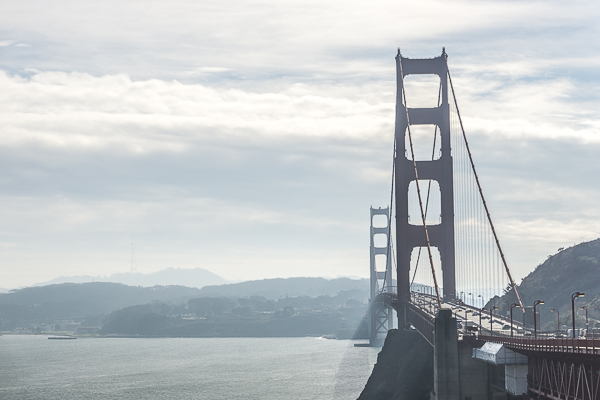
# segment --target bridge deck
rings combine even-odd
[[[462,328],[458,329],[460,336],[467,336],[475,338],[479,341],[483,341],[501,343],[512,349],[519,351],[561,353],[588,355],[600,355],[600,338],[566,338],[556,337],[532,338],[530,330],[522,328],[522,324],[513,320],[513,326],[515,330],[512,337],[509,329],[501,329],[511,323],[509,319],[497,314],[492,314],[493,323],[488,315],[483,316],[477,315],[473,316],[473,312],[481,312],[478,308],[455,302],[443,302],[442,306],[453,310],[456,317],[462,321]],[[432,345],[434,341],[434,319],[438,308],[433,296],[413,292],[413,300],[408,308],[408,320],[417,331]],[[397,309],[397,298],[394,294],[384,293],[379,295],[384,297],[384,301],[389,305]],[[467,325],[477,327],[476,332],[468,332]]]

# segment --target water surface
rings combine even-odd
[[[142,339],[80,338],[76,340],[47,340],[46,336],[7,336],[0,337],[0,399],[22,400],[31,399],[65,400],[76,399],[233,399],[237,398],[262,400],[303,399],[356,399],[364,386],[375,362],[378,349],[354,347],[354,341],[341,341],[316,338],[174,338]]]

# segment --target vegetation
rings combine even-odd
[[[549,311],[555,308],[560,314],[560,326],[570,326],[572,322],[571,309],[571,294],[577,291],[585,293],[585,297],[577,299],[575,303],[576,311],[577,327],[584,327],[585,321],[585,311],[579,311],[580,306],[587,306],[590,322],[590,327],[594,327],[600,320],[600,238],[596,240],[582,243],[566,249],[562,249],[556,254],[551,256],[524,279],[517,288],[525,306],[531,306],[536,299],[543,300],[546,304],[536,307],[540,312],[540,317],[542,329],[552,331],[557,329],[557,313]],[[496,299],[496,306],[500,306],[498,311],[506,315],[511,304],[518,302],[512,288],[503,296]]]
[[[130,307],[110,313],[102,329],[102,333],[118,335],[165,336],[190,337],[239,337],[336,335],[340,329],[355,330],[360,324],[366,310],[366,305],[352,298],[352,292],[342,292],[336,296],[321,296],[314,298],[304,296],[291,298],[287,297],[274,301],[261,296],[253,296],[246,298],[205,297],[192,299],[188,302],[187,307],[156,303]]]
[[[0,330],[11,330],[18,326],[22,326],[36,322],[57,323],[53,320],[77,319],[81,320],[88,319],[97,322],[99,317],[124,307],[155,301],[181,303],[185,304],[189,299],[198,295],[200,289],[177,286],[134,287],[115,283],[96,282],[76,284],[70,283],[27,288],[16,290],[0,295]]]
[[[321,278],[299,277],[300,278],[274,279],[270,279],[251,281],[215,286],[209,286],[203,287],[200,291],[201,296],[210,297],[239,297],[262,296],[271,300],[277,300],[284,297],[297,297],[302,296],[315,297],[323,295],[335,296],[342,291],[356,290],[363,291],[360,301],[364,301],[368,300],[369,283],[368,279],[363,279],[355,280],[348,278],[342,278],[330,279]]]
[[[364,313],[368,294],[368,281],[343,278],[331,280],[320,278],[291,278],[256,281],[210,287],[205,290],[180,286],[135,287],[122,284],[101,282],[91,283],[67,283],[15,290],[0,295],[0,331],[38,332],[48,330],[66,330],[77,331],[80,326],[104,326],[103,332],[125,335],[194,336],[286,336],[336,334],[339,329],[355,329]]]

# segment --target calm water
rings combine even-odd
[[[0,341],[0,400],[42,399],[46,400],[92,399],[258,399],[262,400],[303,399],[356,399],[367,381],[379,349],[353,347],[353,341],[340,341],[315,338],[194,338],[128,339],[86,338],[74,340],[49,340],[44,336],[1,336]]]

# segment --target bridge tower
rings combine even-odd
[[[411,254],[414,247],[427,247],[425,231],[422,224],[414,225],[409,223],[408,200],[409,184],[416,179],[413,162],[406,157],[405,138],[411,125],[437,125],[441,140],[441,156],[437,160],[416,162],[419,180],[435,180],[439,185],[441,197],[441,222],[436,225],[427,225],[430,245],[438,249],[441,259],[443,296],[452,300],[456,295],[455,271],[453,178],[453,166],[451,152],[450,129],[450,116],[448,98],[448,83],[447,56],[444,49],[439,57],[428,59],[411,59],[403,57],[399,50],[396,57],[397,77],[397,86],[395,136],[396,147],[395,160],[396,243],[397,258],[398,310],[399,327],[407,326],[406,306],[410,301],[410,272]],[[440,79],[441,90],[439,106],[434,108],[408,108],[403,97],[403,88],[404,77],[413,74],[424,74],[437,75]]]
[[[377,295],[384,292],[392,294],[394,291],[392,280],[392,268],[389,235],[390,231],[390,216],[389,207],[375,209],[371,207],[370,212],[370,300],[369,337],[371,346],[381,346],[386,336],[388,330],[393,328],[393,310],[390,305],[385,303],[382,297]],[[377,255],[385,255],[385,268],[383,271],[377,270],[376,259]],[[375,246],[375,235],[385,235],[386,241],[386,246],[380,247]],[[385,226],[374,226],[374,216],[381,215],[385,216]]]

